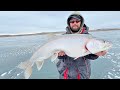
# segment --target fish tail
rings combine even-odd
[[[28,61],[24,61],[26,62],[22,62],[18,65],[18,69],[19,68],[24,70],[24,72],[25,79],[28,79],[32,73],[32,62]]]

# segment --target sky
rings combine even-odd
[[[70,14],[74,12],[75,11],[0,11],[0,34],[15,34],[32,33],[49,32],[65,31],[65,29],[67,25],[67,19]],[[109,28],[120,28],[120,11],[79,11],[82,16],[83,16],[85,20],[85,24],[91,29]]]

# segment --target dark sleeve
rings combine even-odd
[[[90,54],[83,57],[87,58],[85,59],[89,59],[94,60],[98,58],[100,56],[98,56],[94,54]]]
[[[63,55],[65,56],[58,56],[58,59],[63,59],[67,58],[67,55]]]

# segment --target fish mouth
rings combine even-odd
[[[112,43],[108,42],[106,42],[106,44],[104,48],[107,50],[111,48],[113,46]]]
[[[97,53],[101,51],[108,51],[112,46],[112,44],[110,42],[109,44],[107,43],[108,44],[103,47],[105,48],[103,48],[97,52]]]
[[[108,44],[108,47],[112,47],[113,46],[111,42],[107,42],[106,44]]]

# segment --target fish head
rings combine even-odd
[[[108,41],[101,39],[91,39],[87,44],[86,46],[89,51],[93,54],[97,53],[101,51],[104,51],[108,50],[112,47],[112,43],[109,41]]]

